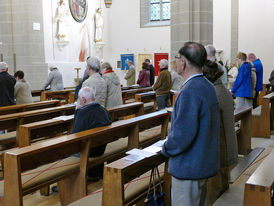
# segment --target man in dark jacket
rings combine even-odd
[[[76,110],[74,118],[74,125],[72,133],[75,133],[91,129],[108,125],[112,123],[111,118],[108,111],[98,103],[94,102],[95,100],[95,93],[93,89],[88,87],[83,87],[79,92],[78,96],[80,103],[82,107]],[[88,170],[88,179],[92,181],[96,181],[103,177],[103,165],[99,165],[99,166],[92,168]],[[106,144],[99,146],[90,150],[90,157],[97,157],[103,155],[106,147]]]
[[[14,87],[16,83],[16,79],[8,73],[8,67],[6,63],[4,62],[0,62],[0,106],[4,106],[13,105],[15,104],[14,97]]]
[[[149,59],[146,59],[145,62],[146,63],[149,65],[150,77],[150,85],[153,86],[155,79],[155,69],[153,65],[151,63]]]

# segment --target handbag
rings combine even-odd
[[[164,193],[162,189],[160,174],[158,168],[159,167],[155,167],[151,170],[150,181],[148,191],[145,201],[146,206],[164,206],[165,204],[164,197]],[[160,187],[160,191],[158,190],[157,189],[158,184]]]

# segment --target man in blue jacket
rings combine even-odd
[[[257,101],[259,94],[260,91],[263,91],[263,65],[260,59],[256,57],[254,53],[250,53],[249,55],[248,53],[248,60],[254,64],[254,68],[256,69],[256,74],[257,80],[255,89],[256,91],[255,96],[253,100],[253,108],[256,108],[258,105]]]
[[[217,174],[219,167],[219,105],[214,86],[203,76],[202,69],[207,58],[207,54],[204,46],[198,43],[188,42],[179,50],[179,54],[176,58],[177,68],[178,74],[182,76],[185,81],[179,94],[175,102],[174,110],[172,114],[171,126],[168,138],[162,149],[162,153],[169,158],[169,166],[168,170],[172,177],[172,205],[176,206],[184,204],[190,206],[207,206],[207,179]]]
[[[250,106],[252,106],[252,97],[251,78],[251,71],[252,67],[250,63],[248,62],[247,61],[247,56],[245,53],[239,52],[237,56],[237,60],[240,67],[238,71],[238,74],[235,81],[232,90],[231,88],[231,92],[236,98],[236,108],[239,108],[245,105]]]

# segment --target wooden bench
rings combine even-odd
[[[69,115],[74,114],[75,109],[75,105],[65,105],[56,107],[37,110],[24,112],[17,113],[13,114],[9,114],[0,116],[0,131],[3,130],[16,130],[18,131],[20,125],[48,119],[64,115]],[[4,144],[5,141],[1,138],[1,142]],[[11,137],[14,141],[15,141],[15,137]],[[6,139],[6,141],[10,142],[10,139]]]
[[[271,129],[273,128],[273,119],[274,109],[272,106],[274,102],[274,92],[271,93],[267,95],[262,98],[262,105],[256,108],[252,111],[252,136],[255,137],[259,137],[270,138]]]
[[[238,153],[240,154],[247,155],[251,150],[251,115],[252,107],[250,106],[244,106],[240,108],[239,108],[234,111],[234,116],[235,122],[241,121],[240,124],[240,128],[239,132],[235,132],[237,133],[238,149]]]
[[[58,100],[52,100],[48,101],[38,102],[26,104],[13,105],[9,106],[0,107],[0,115],[4,115],[9,114],[22,112],[26,111],[30,111],[35,110],[47,108],[59,106],[61,105],[61,102]]]
[[[244,206],[272,206],[274,203],[273,199],[274,179],[274,174],[273,170],[274,166],[274,150],[272,150],[272,151],[260,165],[250,177],[246,183],[245,182],[244,199]]]
[[[140,93],[135,95],[135,102],[151,103],[152,101],[153,105],[151,106],[150,104],[147,108],[145,105],[144,109],[146,114],[148,113],[155,112],[157,107],[156,95],[154,91],[149,91],[151,92]]]
[[[127,137],[127,145],[126,150],[137,148],[142,145],[139,139],[139,132],[161,124],[161,139],[165,139],[168,122],[168,113],[164,111],[160,111],[150,114],[141,116],[126,120],[118,121],[108,126],[96,128],[78,133],[49,140],[22,148],[18,148],[7,151],[4,155],[4,165],[5,171],[4,176],[4,197],[1,204],[14,206],[23,205],[23,196],[58,181],[59,194],[62,205],[66,205],[81,198],[87,194],[86,179],[86,171],[88,167],[98,165],[108,160],[112,161],[115,155],[109,151],[105,151],[104,157],[94,158],[88,161],[89,149],[104,144],[117,142],[116,140]],[[29,179],[22,175],[23,171],[28,171],[28,174],[37,174],[32,170],[38,167],[38,173],[40,177],[36,175]],[[74,157],[64,158],[68,156],[80,152],[80,162]],[[60,172],[60,167],[55,168],[61,158],[64,164]],[[49,165],[45,164],[52,163]]]
[[[65,100],[66,104],[74,103],[75,102],[74,95],[74,89],[67,89],[69,90],[52,91],[43,91],[41,94],[41,101],[45,101],[49,99],[60,99]]]
[[[271,93],[271,85],[269,84],[263,84],[263,91],[260,92],[258,98],[257,103],[259,104],[257,105],[262,105],[262,100],[264,96],[270,93]]]
[[[123,104],[125,104],[127,100],[133,99],[135,98],[135,94],[142,93],[150,91],[152,91],[152,87],[146,87],[144,88],[133,89],[127,90],[123,90],[122,93]]]
[[[18,147],[23,147],[27,146],[31,144],[31,142],[36,141],[42,139],[55,137],[60,136],[66,134],[71,134],[72,128],[73,130],[73,125],[74,115],[66,116],[66,119],[62,120],[56,119],[52,119],[25,124],[19,126],[18,135]],[[135,116],[139,116],[144,114],[143,109],[143,103],[133,103],[110,108],[108,110],[113,121],[117,120],[123,117],[131,115]]]
[[[170,205],[170,188],[171,190],[170,176],[167,172],[167,164],[162,164],[167,162],[167,159],[158,152],[157,155],[143,159],[139,159],[131,160],[123,158],[104,166],[103,193],[97,192],[79,200],[71,204],[71,206],[83,206],[87,205],[92,202],[94,206],[110,206],[115,205],[119,206],[128,205],[133,205],[137,203],[137,205],[144,205],[143,201],[147,194],[149,184],[151,169],[154,167],[158,166],[160,173],[165,173],[160,175],[162,179],[161,182],[163,186],[163,190],[165,194],[166,205]],[[133,179],[137,177],[137,179]]]

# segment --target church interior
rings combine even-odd
[[[163,71],[159,61],[166,58],[169,63],[168,70],[171,71],[171,61],[178,61],[176,55],[185,42],[197,42],[203,45],[213,45],[216,50],[216,61],[221,62],[228,73],[238,61],[238,53],[255,54],[261,61],[263,65],[262,81],[263,89],[258,92],[258,107],[251,107],[235,110],[233,120],[237,139],[238,163],[229,166],[228,183],[227,189],[216,195],[214,201],[204,205],[223,206],[274,206],[274,177],[273,172],[274,164],[274,111],[271,78],[274,70],[274,43],[273,38],[274,0],[75,0],[0,0],[0,63],[5,61],[10,75],[14,76],[19,71],[24,71],[24,78],[30,85],[33,99],[32,103],[7,106],[0,106],[0,206],[14,206],[105,205],[145,205],[153,169],[157,165],[159,169],[153,177],[161,179],[159,184],[153,186],[165,192],[165,205],[171,205],[171,182],[167,161],[161,153],[158,145],[168,136],[172,124],[171,117],[177,94],[174,90],[170,90],[169,106],[167,110],[157,110],[157,97],[152,86],[143,88],[136,84],[147,58],[155,69],[155,83]],[[75,93],[78,85],[84,82],[85,72],[89,71],[89,62],[94,56],[101,62],[109,63],[120,82],[119,87],[122,104],[111,108],[106,106],[112,125],[73,133],[73,123],[76,119]],[[63,87],[56,92],[45,90],[47,79],[55,67],[62,74]],[[89,168],[103,166],[103,176],[98,179],[89,181],[86,176]],[[107,144],[101,157],[92,157],[88,153],[101,144]],[[131,62],[136,72],[133,86],[125,77],[131,68]],[[223,187],[220,182],[214,187]],[[2,84],[0,79],[0,94]],[[194,105],[189,105],[190,111]]]

